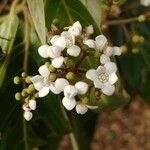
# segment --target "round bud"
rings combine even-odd
[[[51,73],[49,76],[49,80],[51,81],[55,81],[57,77],[58,76],[54,73]]]
[[[30,76],[28,76],[25,78],[25,82],[28,84],[32,83],[31,82]]]
[[[133,43],[139,43],[140,41],[140,36],[138,35],[133,35],[132,39]]]
[[[15,99],[18,101],[21,100],[21,93],[19,92],[18,91],[15,95]]]
[[[133,48],[132,51],[133,54],[139,53],[139,49],[137,48]]]
[[[39,93],[35,93],[34,96],[35,98],[39,98]]]
[[[97,51],[95,51],[94,56],[95,58],[99,58],[100,57],[100,53]]]
[[[27,88],[23,89],[25,90],[27,94],[31,94],[32,92]]]
[[[45,62],[45,64],[48,68],[50,66],[50,62]]]
[[[26,73],[24,72],[23,71],[21,75],[24,79],[26,77]]]
[[[138,21],[140,22],[144,22],[146,20],[146,16],[142,15],[138,16]]]
[[[28,90],[31,92],[29,93],[33,93],[35,90],[35,89],[33,84],[31,84],[28,86]]]
[[[13,82],[14,80],[14,84],[20,84],[20,80],[21,81],[19,76],[15,76]]]
[[[123,54],[127,53],[128,49],[126,45],[123,45],[119,48],[121,49],[121,53],[125,53]]]
[[[52,67],[54,66],[50,64],[49,67],[49,71],[52,72],[56,72],[56,68],[54,67]]]
[[[24,88],[21,93],[22,96],[25,97],[28,95],[28,94]]]
[[[73,80],[75,77],[75,76],[73,72],[69,72],[66,74],[66,78],[69,80]]]
[[[145,40],[143,36],[140,36],[140,43],[143,43]]]
[[[73,60],[69,59],[68,60],[66,64],[67,67],[69,68],[73,67],[74,63]]]
[[[57,26],[59,25],[59,19],[57,18],[55,18],[52,23]]]

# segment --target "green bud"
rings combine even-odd
[[[139,15],[141,16],[138,16],[138,21],[141,22],[145,22],[146,18],[147,17],[143,15]]]
[[[34,94],[35,98],[39,98],[39,94],[37,93]]]
[[[21,75],[24,79],[26,77],[26,73],[24,72],[23,71]]]
[[[139,43],[140,41],[140,36],[138,35],[133,35],[132,39],[133,43]]]
[[[54,67],[50,64],[49,67],[49,71],[52,72],[56,72],[56,68]]]
[[[69,68],[73,67],[74,63],[73,60],[69,59],[68,60],[66,64],[67,67]]]
[[[50,66],[50,62],[46,62],[45,64],[48,68]]]
[[[140,43],[143,43],[145,40],[143,36],[140,36]]]
[[[66,74],[66,78],[69,80],[73,80],[75,77],[75,76],[73,72],[69,72]]]
[[[122,45],[120,48],[122,53],[125,53],[123,54],[127,53],[128,49],[126,45]]]
[[[55,25],[59,25],[59,19],[57,18],[55,18],[52,23]]]
[[[31,83],[30,76],[28,76],[25,78],[25,82],[28,84],[30,84]]]
[[[19,92],[18,91],[15,95],[15,99],[18,101],[21,100],[21,93]]]
[[[15,76],[13,82],[14,80],[14,84],[20,84],[21,81],[19,76]]]
[[[33,92],[31,91],[27,88],[23,89],[25,90],[27,94],[31,94]]]
[[[139,53],[139,49],[137,48],[133,48],[132,51],[133,54]]]
[[[57,77],[58,76],[54,73],[51,73],[49,76],[49,80],[51,81],[55,81]]]
[[[31,84],[28,86],[28,90],[31,92],[29,93],[33,93],[35,90],[35,89],[33,84]]]
[[[22,96],[25,97],[29,94],[27,92],[24,88],[21,93]]]
[[[100,56],[100,52],[96,51],[95,50],[94,57],[99,58]]]

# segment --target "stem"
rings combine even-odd
[[[108,26],[110,25],[113,25],[126,24],[133,22],[138,21],[138,17],[140,16],[138,16],[134,17],[125,19],[115,20],[114,20],[107,21],[103,24]],[[148,12],[149,13],[142,14],[140,15],[144,15],[146,17],[150,17],[150,13]]]

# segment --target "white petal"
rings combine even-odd
[[[73,25],[73,27],[75,27],[79,28],[80,32],[82,29],[82,27],[79,21],[76,21]]]
[[[55,83],[51,83],[50,88],[51,92],[52,92],[57,95],[58,94],[59,94],[63,91],[60,91],[57,87],[56,89]]]
[[[52,58],[56,58],[60,56],[62,51],[62,49],[60,47],[56,46],[52,45],[54,46],[48,46],[50,47],[46,49],[46,51],[49,57]]]
[[[53,58],[52,63],[53,67],[58,68],[60,68],[62,65],[64,61],[64,57],[62,56],[59,57],[54,59]]]
[[[38,91],[40,91],[44,86],[42,82],[38,82],[33,84],[35,89]]]
[[[39,55],[44,58],[48,58],[49,57],[46,51],[47,48],[49,48],[49,45],[43,45],[39,47],[38,50]]]
[[[115,46],[114,48],[113,46],[113,55],[115,55],[120,56],[121,54],[121,49],[120,48]]]
[[[114,48],[113,50],[113,48],[108,46],[104,52],[104,54],[108,56],[109,57],[113,55]]]
[[[97,79],[98,75],[96,70],[92,69],[88,70],[86,73],[86,77],[91,80],[93,80],[93,81]]]
[[[76,83],[75,86],[78,91],[78,95],[79,94],[83,95],[84,94],[88,91],[88,84],[84,82],[79,81],[79,82]]]
[[[108,63],[104,64],[105,69],[106,67],[106,72],[109,74],[113,73],[114,71],[114,74],[117,70],[117,67],[115,63],[111,62],[106,62]]]
[[[55,45],[56,40],[61,36],[58,35],[56,35],[52,37],[51,41],[50,41],[52,45]]]
[[[104,35],[100,35],[95,38],[96,42],[96,46],[98,51],[101,51],[107,44],[107,40],[105,36]]]
[[[88,110],[87,106],[82,104],[77,104],[76,107],[76,111],[77,113],[82,115],[86,113]]]
[[[68,31],[72,34],[71,35],[75,36],[79,36],[80,34],[80,32],[79,28],[75,27],[70,27]]]
[[[118,79],[117,75],[115,73],[111,73],[113,74],[110,74],[109,78],[109,82],[110,84],[114,84]]]
[[[98,74],[105,73],[106,72],[106,68],[103,66],[99,66],[96,70]]]
[[[110,59],[107,55],[103,54],[100,56],[100,61],[103,65],[104,64],[111,61],[110,60]]]
[[[140,0],[141,5],[145,6],[146,7],[150,6],[150,1],[148,0]]]
[[[116,88],[112,85],[108,83],[105,84],[105,85],[101,90],[103,93],[109,96],[110,96],[114,93],[115,89]]]
[[[70,111],[71,110],[75,107],[76,103],[76,102],[75,98],[69,99],[71,98],[64,97],[62,100],[62,102],[65,108]]]
[[[50,74],[50,72],[47,66],[45,65],[41,65],[43,66],[40,66],[38,70],[41,76],[46,77],[48,77]]]
[[[39,92],[39,97],[44,97],[49,93],[50,89],[49,87],[43,87]]]
[[[76,88],[74,87],[76,86],[71,85],[67,85],[66,87],[65,85],[64,92],[64,96],[68,98],[72,98],[77,95],[77,91],[78,92]]]
[[[94,84],[95,88],[101,89],[102,87],[103,89],[103,84],[100,80],[96,79],[98,80],[94,80]]]
[[[84,43],[85,44],[91,48],[96,48],[95,41],[91,39],[87,39],[89,40],[85,40],[83,41]]]
[[[87,34],[93,34],[94,33],[94,29],[92,25],[90,25],[86,27],[86,30]]]
[[[90,109],[97,109],[99,107],[97,106],[85,105]]]
[[[64,91],[65,86],[69,85],[69,83],[66,79],[62,78],[58,78],[55,82],[55,87],[61,91],[61,92]]]
[[[43,78],[41,75],[37,75],[30,78],[30,79],[32,83],[35,83],[40,82],[44,79]]]
[[[29,107],[33,110],[37,109],[36,108],[36,101],[32,99],[30,100],[29,101]]]
[[[64,37],[60,36],[61,37],[57,38],[54,44],[59,47],[63,50],[66,46],[66,39]]]
[[[31,120],[33,116],[32,112],[28,111],[25,111],[24,114],[24,118],[28,121],[30,121]]]
[[[30,111],[32,109],[27,106],[29,105],[24,104],[22,108],[23,108],[24,111]]]
[[[79,47],[75,45],[72,46],[67,49],[67,53],[71,56],[77,57],[78,56],[79,56],[81,50],[80,47]]]

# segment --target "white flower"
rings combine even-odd
[[[65,86],[69,85],[69,83],[66,79],[62,78],[58,78],[57,80],[56,78],[56,81],[50,85],[50,90],[55,94],[59,94],[64,91]]]
[[[86,113],[88,110],[89,109],[97,109],[99,107],[97,106],[90,106],[85,104],[79,103],[77,104],[76,105],[76,111],[77,113],[82,115]]]
[[[28,121],[30,121],[31,120],[33,116],[32,112],[28,111],[25,111],[24,114],[24,118]]]
[[[48,47],[49,49],[49,45],[43,45],[39,47],[38,50],[39,55],[44,58],[48,58],[49,57],[46,51],[47,49]]]
[[[86,33],[89,34],[89,35],[94,33],[93,25],[90,25],[86,27]]]
[[[36,101],[32,99],[30,101],[29,99],[29,104],[28,104],[31,109],[31,110],[35,110],[36,108]]]
[[[77,21],[70,27],[69,28],[68,32],[72,33],[70,34],[74,36],[79,36],[80,35],[82,31],[82,27],[79,21]]]
[[[88,90],[88,84],[84,82],[80,81],[75,84],[75,88],[77,89],[78,94],[82,95],[86,94],[86,93]]]
[[[78,56],[79,56],[81,50],[79,46],[74,45],[72,46],[71,47],[67,49],[67,53],[71,56],[77,57]]]
[[[141,5],[145,6],[146,7],[150,6],[150,0],[140,0]]]
[[[107,41],[106,37],[104,35],[100,35],[96,37],[95,40],[95,41],[91,39],[85,40],[84,43],[85,44],[89,46],[90,48],[94,48],[98,51],[102,51],[106,46],[108,42]]]
[[[76,103],[76,101],[74,97],[72,98],[64,97],[62,100],[62,102],[65,108],[70,111],[71,110],[75,107]]]
[[[64,96],[68,98],[73,98],[77,95],[78,91],[75,86],[71,85],[67,85],[66,87],[65,85],[64,92]]]
[[[119,56],[121,55],[121,49],[118,47],[117,46],[111,47],[108,46],[104,52],[104,54],[108,56],[108,57],[112,56],[116,56],[114,55]]]
[[[105,66],[100,66],[95,70],[96,69],[91,69],[87,71],[86,76],[86,77],[94,82],[94,86],[99,89],[101,89],[101,91],[105,94],[109,96],[113,94],[115,90],[115,88],[113,84],[117,81],[118,78],[117,77],[116,73],[117,69],[116,64],[111,62],[107,62],[107,63],[103,65]]]
[[[39,97],[43,97],[47,95],[49,93],[50,89],[51,82],[50,82],[49,78],[50,72],[46,65],[42,65],[39,69],[38,72],[39,70],[40,75],[37,75],[31,78],[31,80],[33,83],[36,90],[39,91]]]

